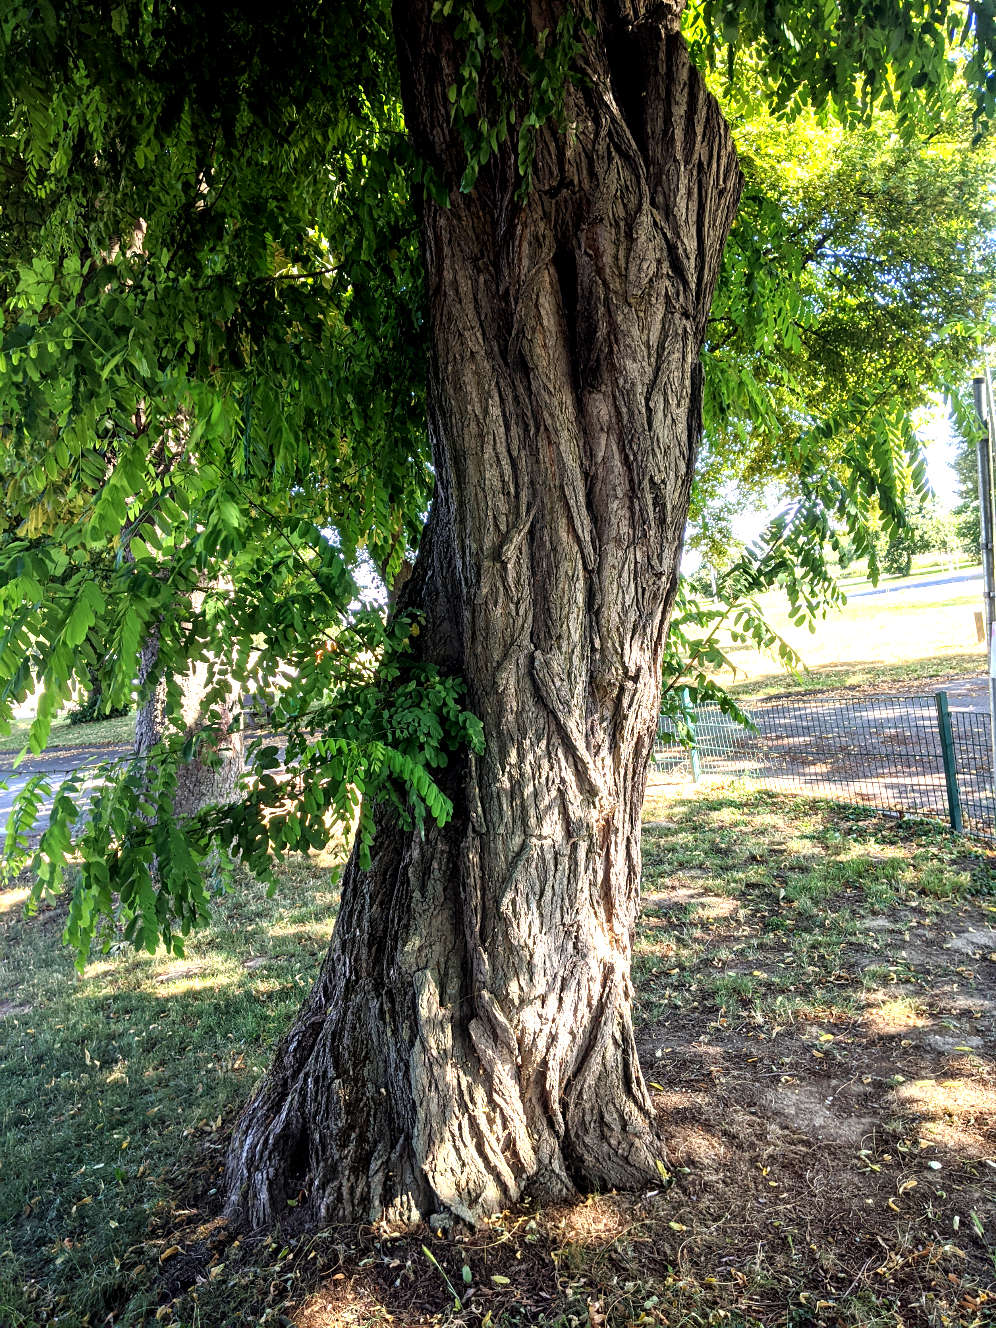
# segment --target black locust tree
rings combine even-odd
[[[285,851],[317,844],[364,799],[332,944],[315,986],[235,1128],[226,1175],[229,1213],[254,1226],[278,1221],[291,1197],[311,1221],[448,1213],[472,1222],[528,1194],[545,1199],[657,1177],[663,1154],[635,1049],[629,967],[640,871],[638,824],[701,420],[703,337],[742,182],[733,137],[709,83],[740,58],[763,68],[762,94],[788,117],[806,101],[846,120],[895,104],[913,134],[956,80],[975,90],[980,134],[992,108],[993,3],[930,3],[662,4],[639,0],[371,4],[289,4],[263,15],[238,5],[14,7],[3,31],[3,341],[0,386],[6,501],[19,517],[0,550],[6,698],[43,687],[34,746],[87,658],[85,639],[103,633],[109,704],[135,693],[141,643],[155,622],[166,679],[197,663],[209,670],[201,741],[182,730],[180,689],[168,685],[154,780],[128,764],[110,779],[75,844],[84,864],[67,932],[82,957],[118,923],[141,945],[178,944],[210,907],[203,866],[215,855],[265,876]],[[178,768],[211,752],[232,695],[267,694],[285,749],[255,738],[238,798],[180,815],[172,798]],[[64,785],[36,862],[40,890],[59,886],[79,797]],[[356,560],[364,549],[398,592],[389,620],[357,603]],[[115,543],[126,525],[138,533],[100,582],[84,572],[86,551]],[[11,823],[9,850],[22,846],[35,788]],[[121,242],[143,225],[141,253]]]

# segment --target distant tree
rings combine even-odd
[[[967,391],[967,386],[962,391],[955,400],[956,409],[951,412],[958,439],[953,465],[959,498],[954,510],[955,527],[960,545],[968,554],[981,559],[981,523],[979,497],[978,441],[983,429]]]
[[[925,533],[920,523],[910,519],[903,527],[891,533],[880,559],[884,570],[891,575],[903,577],[911,573],[914,555],[927,551]]]
[[[926,471],[915,426],[920,409],[939,392],[961,404],[967,377],[991,324],[996,278],[996,202],[990,185],[996,163],[992,143],[973,145],[972,111],[963,94],[947,97],[936,121],[912,134],[896,114],[881,113],[868,123],[847,128],[808,113],[787,122],[772,115],[754,89],[749,65],[725,96],[746,177],[744,198],[731,235],[706,342],[704,436],[692,492],[687,541],[723,602],[705,607],[694,599],[677,607],[671,638],[688,656],[670,659],[666,677],[723,703],[722,692],[699,666],[707,654],[714,669],[723,663],[716,614],[727,629],[736,617],[751,639],[792,664],[796,657],[765,623],[760,601],[729,598],[747,580],[753,596],[777,584],[789,589],[791,613],[808,623],[839,600],[831,571],[864,558],[873,577],[894,536],[889,566],[902,570],[912,556],[909,546],[952,548],[951,531],[910,531],[905,524],[927,498]],[[783,517],[759,541],[754,557],[731,538],[738,511],[770,507],[783,502]],[[789,537],[800,576],[789,577],[767,550],[783,550]]]

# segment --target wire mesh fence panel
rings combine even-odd
[[[761,759],[756,734],[723,712],[716,705],[706,704],[689,713],[694,733],[695,750],[702,768],[711,774],[735,776],[753,771]],[[678,725],[670,717],[662,715],[659,721],[653,763],[656,769],[665,773],[689,773],[691,766],[690,748],[682,743]]]
[[[777,789],[805,792],[897,813],[949,820],[950,808],[937,706],[933,696],[912,697],[875,697],[852,701],[828,701],[818,698],[760,705],[751,712],[754,730],[744,728],[712,705],[701,706],[691,715],[698,765],[705,775],[750,775]],[[988,715],[961,711],[951,711],[953,756],[966,831],[996,839],[996,814]],[[679,725],[662,716],[653,764],[665,778],[691,774],[689,750],[680,745]]]
[[[991,728],[988,714],[971,711],[951,711],[951,719],[957,784],[965,830],[986,838],[996,838],[996,795],[994,791]]]
[[[765,750],[769,778],[801,786],[818,794],[850,802],[867,803],[892,811],[928,816],[946,816],[947,807],[943,757],[933,698],[889,698],[827,704],[818,700],[759,708],[753,715]]]

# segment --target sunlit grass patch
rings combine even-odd
[[[663,1008],[730,1004],[739,1010],[759,1009],[797,988],[819,989],[832,1008],[853,1008],[859,990],[916,976],[910,962],[897,952],[890,964],[885,957],[891,927],[925,925],[950,903],[990,889],[991,869],[987,853],[945,833],[869,816],[864,810],[771,793],[741,782],[728,788],[717,786],[672,799],[663,824],[649,823],[644,832],[647,903],[635,947],[641,1013],[653,1020]],[[856,973],[854,949],[860,946],[864,954]],[[674,978],[688,976],[679,992]]]
[[[134,740],[136,714],[132,712],[126,715],[85,724],[71,725],[65,720],[57,720],[52,724],[46,749],[63,749],[93,746],[130,746]],[[28,719],[15,719],[10,722],[10,732],[0,735],[0,752],[18,753],[28,741],[32,721]]]
[[[16,911],[21,911],[30,894],[30,888],[26,885],[0,890],[0,914]]]

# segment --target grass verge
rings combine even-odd
[[[798,697],[820,692],[859,692],[866,695],[903,693],[912,694],[933,690],[951,681],[965,679],[984,679],[986,672],[985,654],[945,654],[893,663],[874,661],[827,664],[795,674],[780,670],[737,681],[721,680],[724,686],[741,704],[783,697]]]
[[[135,716],[133,712],[127,715],[85,724],[71,725],[65,720],[57,720],[52,725],[46,751],[101,746],[129,746],[134,743]],[[31,719],[16,719],[11,722],[11,732],[0,735],[0,752],[18,753],[28,741],[31,724]]]
[[[338,1227],[309,1237],[232,1242],[217,1215],[217,1184],[227,1129],[310,982],[326,945],[336,905],[336,862],[326,858],[291,863],[274,898],[249,885],[220,901],[215,922],[179,960],[116,952],[92,962],[79,980],[58,945],[59,908],[24,919],[17,890],[0,897],[0,943],[6,972],[0,1018],[0,1322],[6,1327],[166,1324],[179,1328],[452,1324],[608,1328],[633,1324],[731,1328],[982,1328],[996,1321],[996,1092],[991,1055],[996,998],[996,908],[989,855],[938,830],[822,803],[733,787],[647,803],[644,906],[634,957],[639,1048],[670,1152],[670,1182],[638,1195],[602,1195],[556,1209],[522,1208],[461,1236]]]
[[[812,630],[790,622],[785,594],[779,590],[764,594],[758,599],[767,622],[794,647],[807,670],[798,681],[786,676],[769,656],[740,643],[726,642],[736,676],[725,670],[719,674],[719,682],[732,683],[748,698],[794,690],[827,687],[890,687],[901,692],[929,677],[984,675],[986,650],[978,640],[975,613],[982,605],[979,586],[941,578],[936,585],[920,586],[896,581],[886,594],[868,594],[850,586],[847,604],[811,625]]]

